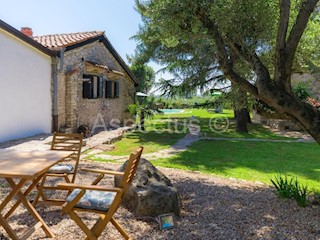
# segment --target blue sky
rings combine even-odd
[[[135,3],[134,0],[92,0],[88,1],[82,0],[56,0],[52,1],[46,0],[20,0],[18,1],[12,0],[1,1],[0,15],[0,19],[19,30],[23,27],[29,27],[33,29],[34,36],[61,33],[69,33],[89,31],[105,31],[105,34],[111,42],[124,61],[128,63],[126,55],[133,55],[137,42],[129,39],[138,32],[141,21],[140,15],[134,8]],[[168,73],[161,73],[156,75],[156,79],[164,78],[169,79],[173,77]],[[157,72],[161,67],[152,62],[148,64]]]
[[[80,0],[57,0],[53,1],[43,0],[38,0],[18,1],[10,0],[1,2],[0,15],[0,19],[19,30],[23,27],[31,27],[35,35],[33,36],[60,33],[67,33],[89,31],[105,31],[105,33],[115,48],[127,63],[126,54],[133,54],[137,42],[128,39],[137,33],[139,24],[141,21],[140,15],[134,10],[134,0],[92,0],[88,1]]]

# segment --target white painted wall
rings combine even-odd
[[[51,132],[51,113],[52,107],[51,92],[51,58],[47,55],[5,31],[0,28],[0,142],[35,135],[41,133],[47,133]]]

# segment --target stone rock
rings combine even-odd
[[[136,214],[136,216],[150,216],[154,217],[162,214],[169,213],[173,213],[176,215],[180,215],[181,200],[176,188],[172,185],[170,180],[160,171],[151,164],[148,160],[141,158],[138,167],[135,178],[134,178],[131,186],[125,196],[124,195],[123,204]],[[119,186],[122,177],[115,176],[115,186]],[[124,171],[127,162],[118,170],[120,171]]]
[[[94,149],[98,149],[104,151],[111,151],[115,149],[115,146],[112,144],[99,144],[95,146],[94,145]]]

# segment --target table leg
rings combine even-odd
[[[5,218],[1,216],[0,217],[0,223],[2,227],[3,225],[3,227],[11,238],[15,240],[19,239],[19,238],[14,231],[7,222]]]
[[[0,205],[0,223],[4,228],[8,234],[12,239],[19,239],[15,232],[14,231],[7,222],[5,217],[3,217],[1,213],[5,207],[20,190],[27,180],[25,179],[21,179],[21,181],[17,184],[13,183],[16,185],[13,187],[12,186],[12,190],[9,194]]]
[[[26,197],[32,190],[37,184],[40,180],[42,176],[41,174],[41,176],[37,177],[32,183],[29,187],[29,188],[22,194]],[[7,219],[14,211],[14,210],[20,205],[21,201],[22,200],[18,199],[14,206],[8,211],[4,217]]]
[[[27,199],[25,195],[20,191],[18,191],[22,188],[20,187],[17,192],[17,196],[19,197],[20,202],[22,202],[29,212],[37,222],[40,222],[42,226],[41,226],[44,231],[45,232],[47,237],[54,237],[54,235],[50,229],[46,224],[39,214],[33,206]],[[20,181],[18,185],[10,178],[5,178],[13,189],[19,188],[18,187],[23,179]],[[34,180],[31,185],[26,191],[31,191],[30,188],[33,184],[33,188],[37,183],[37,179],[39,182],[38,178],[36,179]]]

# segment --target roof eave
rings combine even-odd
[[[105,45],[110,51],[120,64],[124,69],[135,84],[135,86],[138,86],[139,84],[139,82],[133,74],[126,63],[124,61],[114,48],[111,43],[107,38],[105,35],[101,35],[101,39],[102,41]]]
[[[139,82],[130,70],[126,63],[124,61],[114,48],[110,42],[103,33],[101,35],[88,39],[82,42],[77,43],[65,47],[65,51],[68,51],[85,45],[96,41],[101,41],[111,53],[120,64],[129,76],[136,86],[140,85],[139,84]]]
[[[0,28],[1,28],[18,38],[27,43],[35,48],[48,55],[52,57],[57,56],[57,52],[55,51],[53,51],[45,47],[31,38],[21,32],[5,22],[0,19]]]

